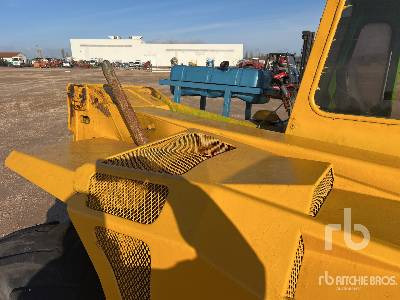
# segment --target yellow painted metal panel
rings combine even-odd
[[[75,169],[87,162],[94,162],[98,159],[107,157],[115,153],[132,148],[132,144],[126,143],[120,141],[101,139],[95,139],[76,142],[62,142],[57,144],[38,147],[27,153],[17,151],[13,151],[7,158],[5,162],[6,166],[48,192],[57,198],[65,201],[75,192],[73,186],[74,175]]]
[[[397,286],[376,287],[370,284],[348,294],[320,282],[321,276],[328,275],[394,276],[400,281],[400,239],[396,230],[400,225],[400,186],[398,180],[400,174],[399,129],[398,122],[372,118],[335,115],[321,112],[313,99],[345,0],[328,0],[313,49],[286,134],[258,130],[242,122],[222,119],[170,104],[161,94],[150,88],[129,86],[125,88],[151,143],[137,148],[133,143],[105,85],[72,85],[68,87],[69,129],[73,132],[75,142],[29,154],[14,151],[5,162],[7,166],[67,203],[69,214],[95,266],[107,297],[111,299],[120,299],[125,290],[104,248],[96,236],[96,228],[101,227],[123,237],[117,242],[103,241],[130,272],[134,269],[134,257],[123,240],[139,240],[149,247],[151,259],[151,294],[153,299],[280,299],[296,295],[296,299],[377,299],[382,296],[391,299],[400,298]],[[352,224],[363,224],[372,238],[364,249],[355,250],[348,247],[347,241],[361,242],[364,236],[353,229],[350,233],[342,229],[332,235],[332,251],[325,250],[327,224],[343,225],[346,208],[352,208]],[[156,146],[161,140],[197,132],[193,140],[187,138],[175,148],[193,153],[189,155],[171,155],[171,144],[161,149]],[[169,174],[158,164],[162,159],[164,165],[187,164],[189,159],[196,160],[192,167],[181,174]],[[234,148],[216,155],[198,150],[210,146],[200,143],[203,135],[211,136],[208,144]],[[110,157],[120,162],[113,165],[103,161]],[[316,214],[309,213],[316,204]],[[334,183],[328,180],[330,175],[334,177]]]

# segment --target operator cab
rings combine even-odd
[[[342,14],[320,82],[320,89],[316,94],[315,101],[322,111],[347,115],[367,116],[394,119],[400,119],[399,91],[400,41],[400,21],[399,17],[400,5],[399,0],[387,0],[383,1],[369,0],[348,0]]]

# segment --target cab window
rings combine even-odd
[[[349,115],[358,115],[396,119],[400,119],[400,95],[399,91],[400,83],[400,19],[398,15],[400,8],[400,1],[396,0],[352,0],[347,2],[337,29],[320,82],[319,89],[315,96],[315,103],[324,111]]]

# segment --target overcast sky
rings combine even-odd
[[[282,1],[260,0],[251,1],[227,0],[205,0],[199,1],[165,0],[130,1],[126,0],[99,1],[85,0],[56,1],[44,0],[39,1],[19,0],[1,0],[1,9],[0,26],[1,30],[0,51],[13,50],[21,50],[32,56],[38,47],[44,50],[46,56],[60,55],[60,49],[64,48],[69,51],[69,38],[103,38],[109,35],[127,36],[132,35],[143,35],[146,42],[161,42],[170,41],[216,43],[244,43],[245,49],[257,52],[289,51],[299,53],[302,44],[301,35],[302,30],[316,31],[325,4],[325,0],[290,0]]]

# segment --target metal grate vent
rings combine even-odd
[[[333,169],[330,169],[327,174],[323,179],[318,185],[316,189],[314,191],[310,210],[309,214],[314,217],[317,215],[320,209],[333,187],[334,180]]]
[[[150,250],[147,244],[140,240],[129,236],[124,235],[102,227],[95,227],[95,234],[99,245],[100,245],[110,264],[118,284],[122,299],[127,300],[145,300],[150,299],[151,258],[150,254]]]
[[[142,147],[126,153],[107,159],[103,163],[110,165],[137,169],[175,175],[181,175],[187,172],[202,162],[208,159],[228,151],[235,149],[235,147],[225,143],[213,137],[198,133],[185,133],[170,138],[147,146]]]
[[[97,173],[90,178],[89,193],[86,204],[89,208],[107,213],[116,216],[144,224],[151,224],[158,218],[165,203],[168,193],[168,188],[162,185],[122,178],[104,174]]]
[[[286,293],[286,297],[290,299],[293,299],[295,295],[296,287],[301,267],[304,255],[304,243],[303,238],[304,237],[300,236],[296,253],[291,273],[289,281],[289,284]]]

